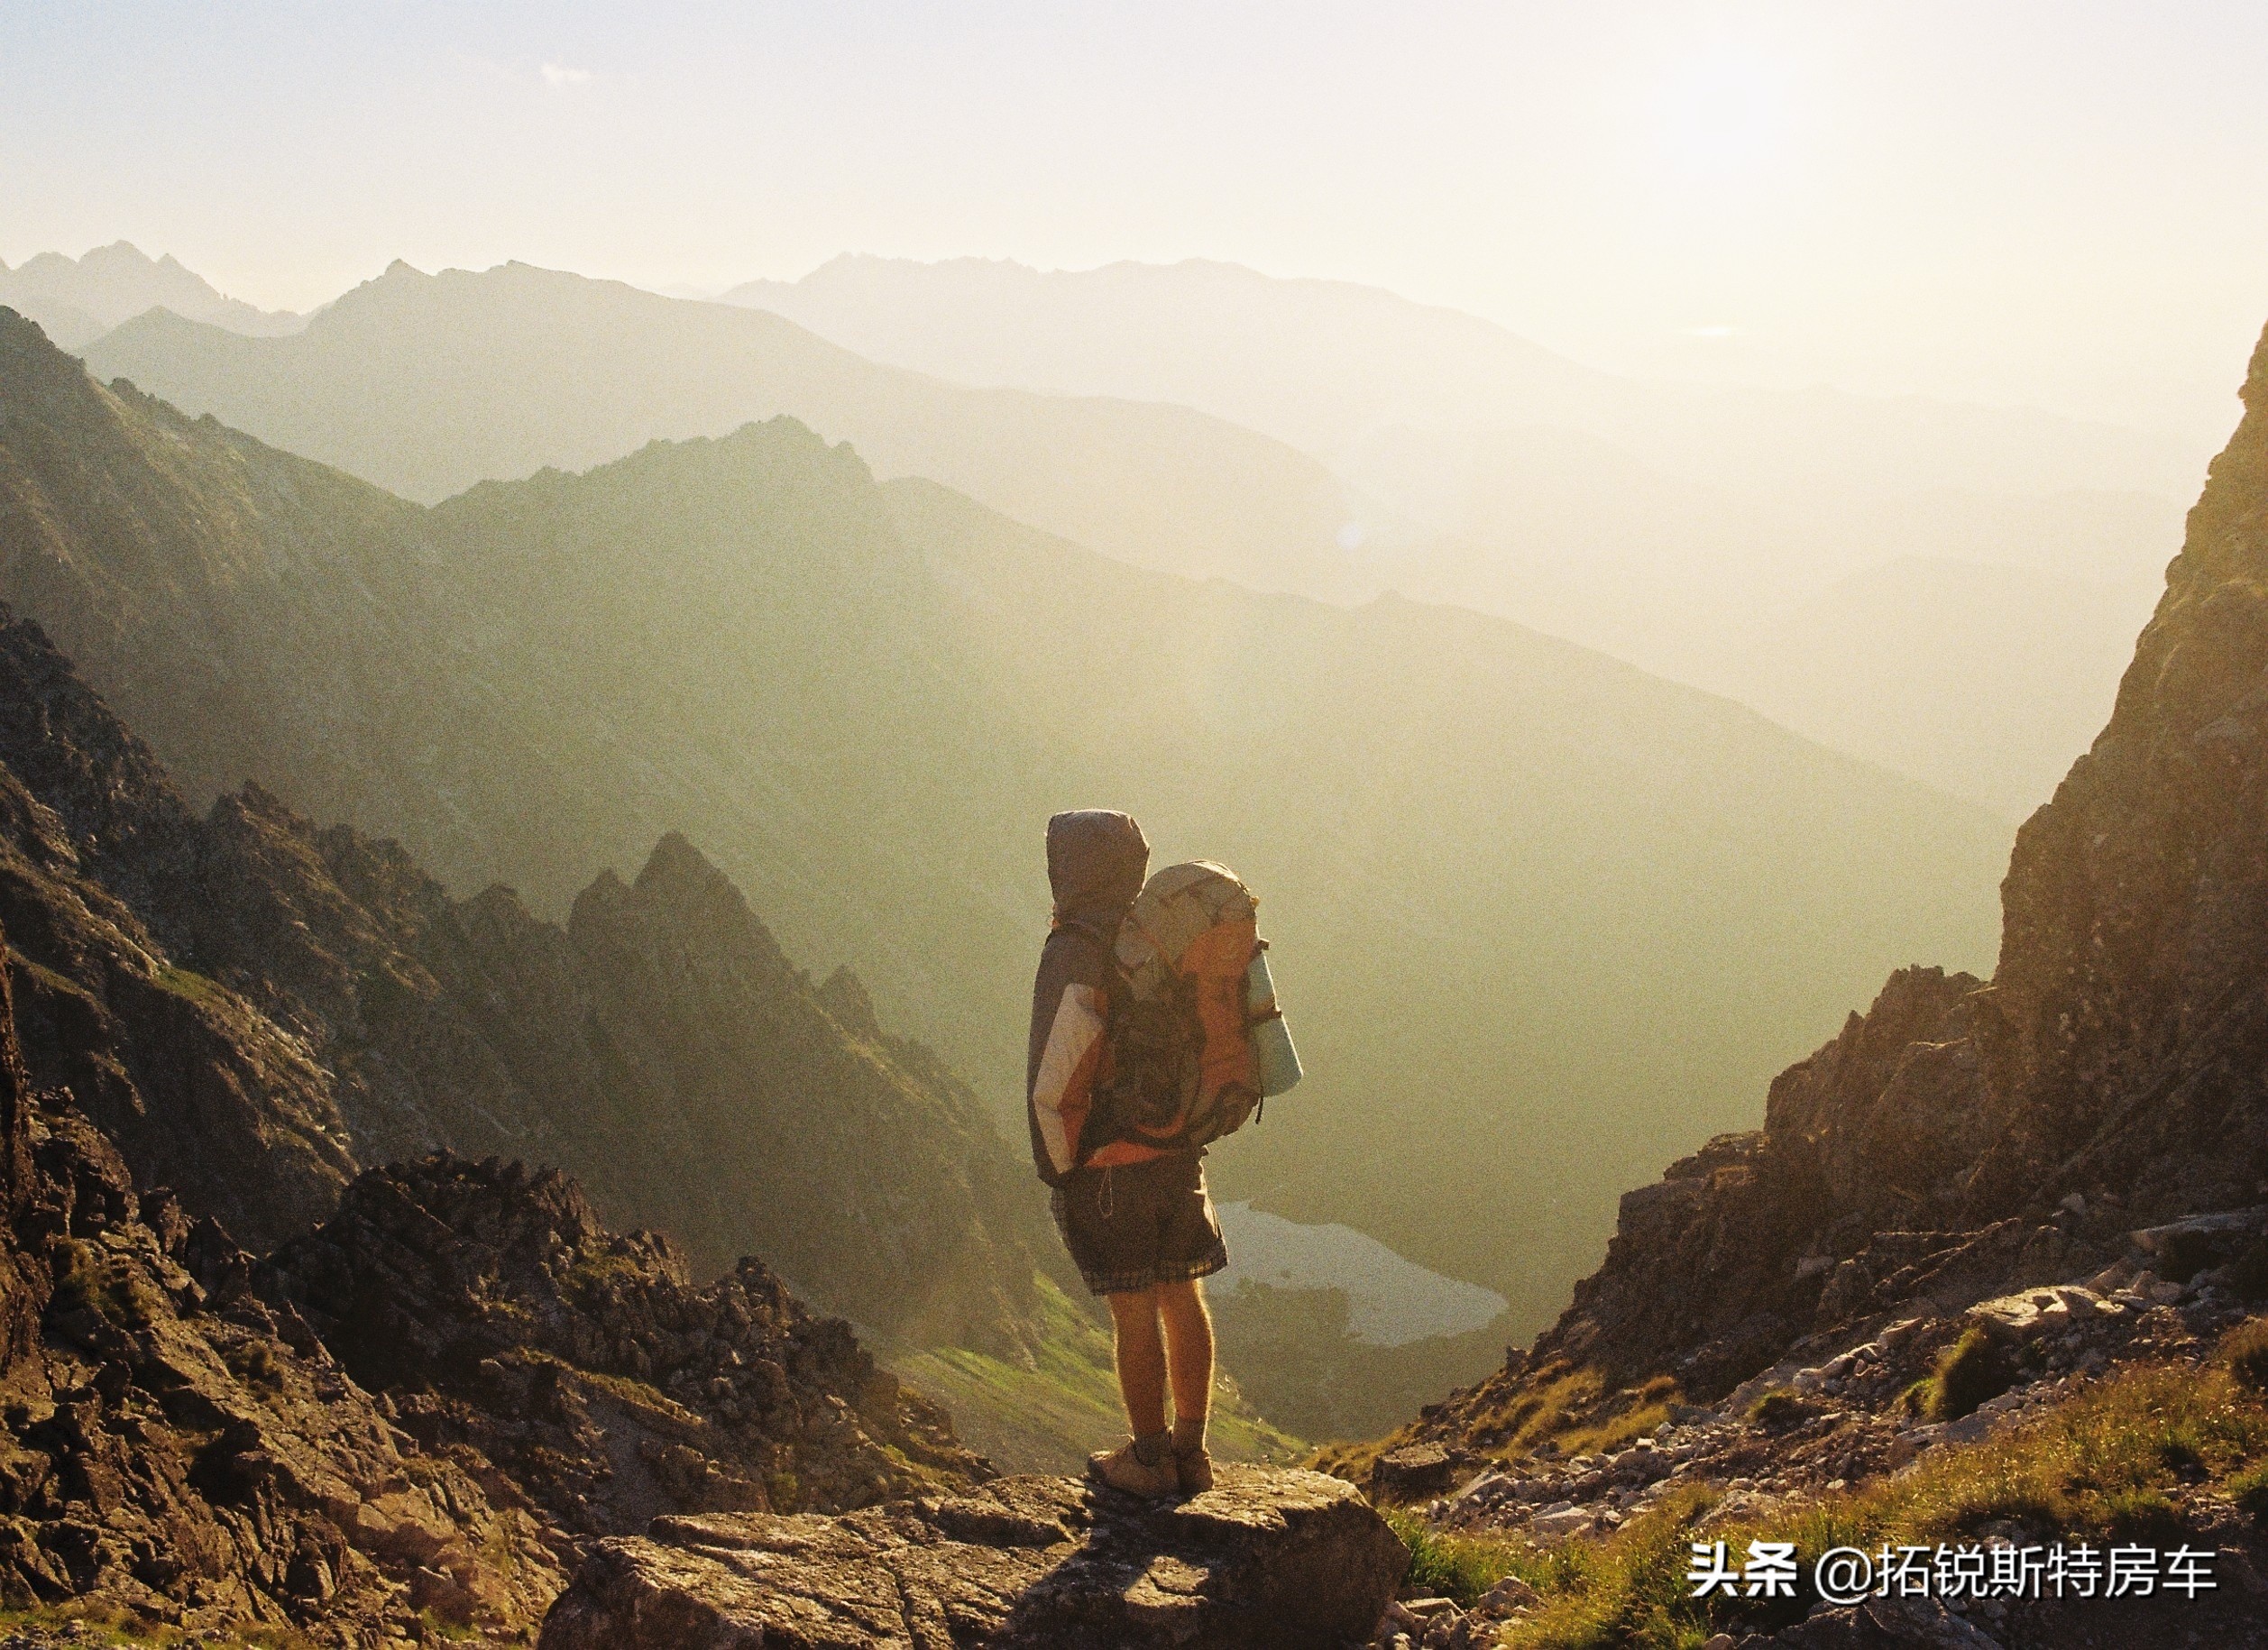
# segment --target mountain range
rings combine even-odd
[[[2015,701],[1991,692],[2009,656],[2067,658],[2087,691],[2080,724],[2100,717],[2128,635],[2144,616],[2201,454],[2182,441],[2028,412],[1923,400],[1639,383],[1582,367],[1480,319],[1341,282],[1281,280],[1207,262],[1049,273],[970,259],[933,265],[844,257],[796,282],[753,282],[725,296],[796,326],[520,265],[426,276],[399,264],[319,312],[298,338],[243,336],[282,328],[186,302],[139,316],[87,347],[99,374],[124,374],[176,403],[429,501],[480,480],[603,463],[651,438],[713,434],[782,411],[858,448],[881,473],[941,480],[1011,516],[1138,564],[1348,601],[1391,590],[1510,617],[1786,717],[1800,706],[1804,731],[2018,819],[2044,797],[2078,746],[2023,708],[2073,686],[2030,683]],[[1841,665],[1898,612],[1851,607],[1882,568],[1917,560],[1984,563],[1972,585],[2006,598],[1979,610],[1932,585],[1892,596],[1960,639],[1927,661]],[[1821,623],[1806,650],[1811,674],[1795,682],[1777,637]]]
[[[1374,1642],[1729,1643],[1742,1650],[2253,1641],[2268,1425],[2268,335],[2104,728],[2015,838],[1989,977],[1978,893],[2006,840],[1991,817],[1700,692],[1494,616],[1389,593],[1344,606],[1116,561],[929,478],[893,478],[787,417],[415,502],[84,370],[18,314],[1,313],[0,826],[0,1593],[150,1628],[356,1644],[529,1638],[560,1650],[829,1634],[840,1643],[1292,1643],[1375,1632]],[[1042,922],[1036,822],[1082,802],[1132,808],[1165,858],[1216,855],[1253,880],[1311,1078],[1212,1158],[1217,1187],[1284,1223],[1338,1221],[1504,1296],[1519,1335],[1601,1235],[1608,1178],[1684,1153],[1621,1201],[1604,1259],[1543,1334],[1387,1438],[1318,1458],[1402,1508],[1391,1532],[1343,1483],[1226,1466],[1221,1494],[1138,1517],[1072,1483],[994,1479],[935,1404],[877,1365],[865,1331],[1018,1448],[1077,1429],[1035,1410],[1102,1371],[1013,1146],[1023,975]],[[2032,1598],[1695,1594],[1687,1561],[1784,1536],[1864,1554],[2147,1541],[2224,1568],[2208,1597]],[[1494,1353],[1444,1337],[1357,1341],[1343,1290],[1242,1292],[1221,1324],[1263,1398],[1333,1429]],[[1907,654],[1958,676],[1966,643],[1931,615],[2025,602],[2014,568],[1901,556],[1813,593],[1770,650],[1800,699],[1845,626],[1887,692]],[[1755,1129],[1756,1068],[1896,963],[1868,1009],[1771,1081]],[[2087,678],[2046,642],[1997,691]],[[1272,1442],[1226,1389],[1223,1434]],[[1970,761],[2023,756],[1980,732]]]
[[[1277,441],[1179,406],[972,388],[868,361],[778,317],[738,307],[666,298],[626,286],[514,263],[481,272],[421,273],[401,263],[344,295],[291,335],[255,337],[159,309],[135,318],[85,351],[98,377],[124,376],[168,401],[426,503],[489,479],[521,479],[544,467],[578,471],[627,455],[652,439],[714,435],[784,413],[856,448],[883,475],[920,475],[955,487],[1016,518],[1149,565],[1335,595],[1374,592],[1336,536],[1352,513],[1344,485],[1317,461]]]
[[[973,1095],[922,1048],[887,1037],[847,970],[817,987],[794,967],[729,883],[679,837],[664,838],[633,884],[603,873],[578,899],[565,928],[537,921],[503,887],[456,903],[393,844],[311,825],[256,786],[219,798],[203,818],[190,811],[146,746],[118,724],[32,625],[10,618],[0,628],[0,738],[9,799],[1,911],[18,959],[21,1039],[33,1081],[68,1089],[143,1178],[265,1249],[326,1216],[359,1169],[447,1148],[576,1166],[616,1219],[668,1228],[710,1273],[758,1251],[775,1255],[805,1291],[891,1337],[1014,1352],[1033,1306],[1037,1221]],[[877,1138],[897,1143],[895,1169],[871,1160]]]
[[[849,963],[890,1022],[938,1050],[1015,1139],[1026,971],[1046,917],[1037,825],[1054,809],[1107,800],[1145,819],[1161,858],[1212,855],[1258,886],[1315,1075],[1292,1105],[1217,1155],[1222,1187],[1297,1220],[1343,1220],[1435,1270],[1488,1285],[1538,1323],[1604,1232],[1609,1187],[1739,1116],[1740,1098],[1881,969],[1924,950],[1982,958],[2002,829],[1985,814],[1790,736],[1742,709],[1500,620],[1389,597],[1351,610],[1135,569],[1022,526],[932,481],[876,482],[859,458],[786,420],[643,451],[586,473],[485,483],[428,510],[118,386],[104,390],[18,322],[1,347],[0,503],[11,526],[0,591],[44,625],[201,805],[250,778],[303,814],[392,836],[452,890],[506,883],[554,921],[610,866],[636,864],[670,830],[702,847],[798,956]]]

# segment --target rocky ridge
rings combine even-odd
[[[986,1464],[956,1444],[947,1417],[876,1364],[841,1320],[813,1315],[761,1260],[745,1258],[721,1279],[697,1287],[683,1253],[663,1235],[606,1232],[573,1180],[494,1160],[473,1163],[443,1154],[358,1177],[333,1218],[262,1262],[253,1287],[280,1309],[298,1312],[358,1383],[380,1394],[393,1421],[436,1456],[485,1459],[537,1506],[568,1556],[580,1538],[636,1533],[662,1514],[846,1508],[988,1477]]]
[[[121,1152],[63,1091],[34,1088],[16,1042],[9,967],[0,971],[0,1602],[100,1607],[140,1625],[214,1635],[289,1628],[327,1646],[400,1644],[449,1637],[524,1643],[591,1539],[643,1528],[657,1514],[781,1507],[849,1508],[907,1492],[961,1490],[990,1475],[936,1410],[877,1367],[842,1321],[813,1316],[758,1260],[702,1288],[666,1239],[607,1233],[573,1183],[554,1172],[441,1157],[357,1178],[331,1221],[260,1261],[168,1190],[138,1191]]]

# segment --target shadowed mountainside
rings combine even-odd
[[[37,1078],[69,1086],[150,1184],[163,1184],[264,1247],[325,1215],[356,1168],[447,1147],[560,1161],[582,1171],[618,1218],[668,1226],[709,1272],[749,1251],[767,1254],[816,1297],[892,1335],[1018,1353],[1035,1307],[1033,1251],[1043,1235],[1017,1166],[968,1091],[932,1054],[882,1031],[857,979],[845,971],[818,989],[794,968],[729,882],[680,837],[665,838],[633,885],[604,874],[578,900],[565,929],[536,919],[503,887],[455,902],[395,845],[310,825],[256,786],[220,798],[201,819],[31,624],[0,620],[0,911],[21,958],[23,1038]]]
[[[955,1442],[942,1414],[878,1370],[841,1321],[814,1317],[756,1260],[702,1289],[666,1240],[604,1232],[572,1183],[553,1173],[441,1156],[357,1179],[335,1218],[262,1263],[167,1189],[139,1191],[120,1151],[63,1091],[36,1088],[15,1038],[8,962],[0,962],[0,1370],[11,1399],[0,1413],[0,1589],[9,1606],[92,1607],[144,1632],[255,1633],[333,1647],[448,1639],[525,1644],[590,1539],[640,1530],[656,1514],[859,1508],[892,1495],[964,1488],[992,1474]]]

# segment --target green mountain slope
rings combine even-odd
[[[20,959],[24,1041],[38,1078],[64,1086],[119,1142],[140,1176],[265,1248],[323,1217],[357,1169],[445,1148],[567,1166],[615,1218],[669,1229],[704,1273],[719,1273],[749,1252],[769,1257],[811,1297],[897,1344],[962,1344],[1028,1363],[1039,1314],[1033,1255],[1053,1256],[1051,1234],[975,1096],[927,1050],[883,1031],[857,977],[842,970],[819,987],[794,967],[728,880],[680,837],[666,837],[631,884],[606,872],[583,892],[565,928],[533,918],[507,888],[455,901],[397,846],[311,824],[256,787],[223,797],[203,818],[191,812],[153,757],[31,625],[0,610],[0,904]]]

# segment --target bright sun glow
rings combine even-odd
[[[1756,180],[1777,167],[1788,152],[1791,124],[1791,77],[1786,66],[1746,50],[1720,48],[1688,58],[1671,69],[1661,89],[1658,130],[1667,158],[1680,177],[1694,184],[1737,185]]]

